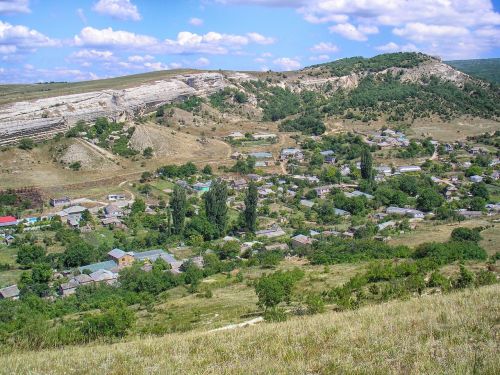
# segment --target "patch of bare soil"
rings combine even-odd
[[[116,170],[121,168],[91,146],[81,142],[76,141],[68,146],[68,148],[63,151],[59,159],[63,163],[69,165],[75,162],[80,162],[82,170]]]

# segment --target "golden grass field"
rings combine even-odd
[[[284,323],[267,323],[231,331],[176,334],[153,338],[147,337],[127,342],[86,346],[36,352],[14,353],[0,357],[0,374],[257,374],[493,374],[500,374],[499,343],[500,284],[473,290],[466,290],[446,295],[433,295],[361,308],[360,310],[294,318]]]

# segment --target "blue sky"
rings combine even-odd
[[[380,53],[402,51],[420,51],[448,59],[500,57],[500,0],[269,0],[0,0],[0,82],[75,81],[110,77],[156,70],[182,68],[251,70],[291,70],[318,63],[353,56],[372,56]]]

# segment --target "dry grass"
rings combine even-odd
[[[465,374],[469,373],[496,374],[500,373],[500,361],[498,357],[498,323],[500,308],[500,285],[441,296],[435,295],[363,308],[359,310],[340,313],[328,313],[311,317],[296,318],[284,323],[264,324],[244,329],[214,333],[200,333],[174,334],[159,338],[149,338],[110,345],[79,347],[30,353],[15,353],[0,358],[0,374],[175,374],[330,374],[334,373],[417,374]]]

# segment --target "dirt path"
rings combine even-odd
[[[254,325],[260,323],[264,321],[263,317],[258,317],[251,320],[246,321],[238,324],[232,324],[215,329],[208,331],[211,332],[216,332],[221,331],[234,329],[238,328],[242,328]]]

